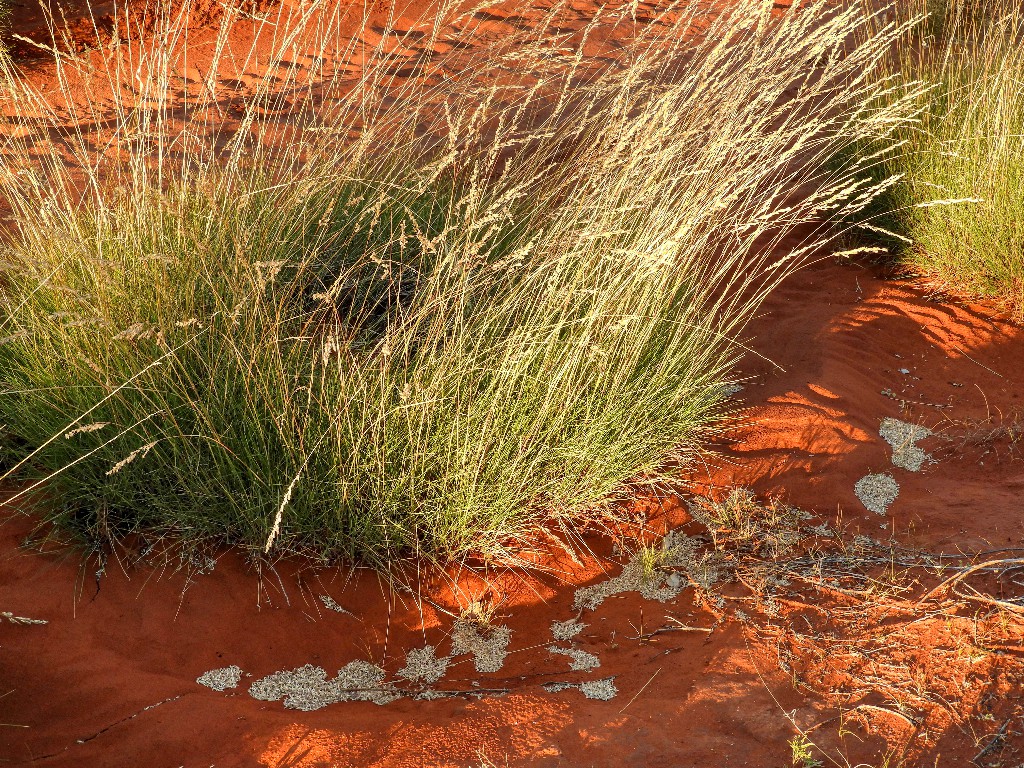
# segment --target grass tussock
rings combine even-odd
[[[12,13],[12,8],[10,3],[6,0],[0,0],[0,56],[7,56],[9,44],[8,38],[10,34],[10,29]]]
[[[815,4],[773,20],[766,4],[743,1],[710,21],[692,5],[673,5],[627,40],[614,58],[587,51],[593,30],[623,23],[629,12],[605,7],[554,55],[549,34],[561,5],[518,34],[476,45],[474,15],[443,7],[423,37],[389,27],[375,47],[345,34],[337,9],[323,2],[259,19],[228,7],[212,60],[200,71],[189,61],[188,7],[164,7],[152,34],[115,39],[102,57],[56,59],[60,95],[45,97],[5,64],[8,113],[20,129],[5,138],[2,190],[14,220],[4,239],[0,403],[6,473],[61,527],[102,542],[138,532],[381,564],[410,551],[438,557],[509,555],[543,526],[578,524],[608,511],[630,482],[658,482],[669,463],[687,460],[727,408],[725,392],[744,326],[773,285],[836,237],[836,225],[867,205],[877,190],[831,160],[849,146],[899,124],[903,104],[877,111],[878,90],[868,79],[899,30],[887,29],[851,50],[844,45],[860,14]],[[238,47],[238,25],[271,39],[273,54]],[[434,45],[453,28],[469,45]],[[395,81],[398,63],[421,76]],[[263,68],[237,88],[255,57]]]
[[[909,5],[909,10],[928,17],[905,37],[890,65],[890,73],[911,81],[923,81],[931,87],[918,98],[919,121],[902,125],[896,135],[902,149],[877,166],[879,178],[899,174],[903,179],[887,195],[875,223],[881,225],[883,239],[911,271],[926,277],[936,290],[956,295],[993,300],[1019,320],[1024,318],[1024,14],[1018,3],[994,0],[979,3],[956,0],[920,0]]]

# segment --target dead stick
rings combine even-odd
[[[662,668],[659,668],[652,676],[637,692],[634,696],[619,712],[619,714],[623,713],[628,706],[630,706],[636,699],[650,684],[654,679],[660,672]]]

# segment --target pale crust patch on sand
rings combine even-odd
[[[931,456],[915,444],[932,435],[932,431],[926,427],[888,417],[882,420],[879,432],[880,436],[888,443],[893,450],[891,459],[894,466],[913,472],[919,472],[924,464],[933,460]]]
[[[556,646],[548,646],[549,653],[566,656],[571,659],[570,665],[570,669],[574,671],[589,671],[600,666],[600,659],[595,655],[581,649],[577,649],[571,648],[567,649]]]
[[[511,638],[511,630],[503,626],[490,626],[483,628],[472,622],[458,620],[455,625],[452,635],[452,654],[457,655],[469,653],[473,655],[475,669],[479,672],[495,672],[500,670],[504,664]]]
[[[543,689],[550,693],[556,693],[571,689],[576,689],[583,693],[586,698],[596,700],[607,701],[615,697],[618,693],[618,689],[614,683],[614,676],[583,683],[555,682],[543,684]]]
[[[396,673],[396,676],[413,682],[434,683],[443,677],[447,669],[451,657],[437,657],[434,646],[427,644],[424,648],[409,650],[406,655],[406,665]]]
[[[267,701],[283,700],[285,708],[307,711],[314,711],[335,703],[346,701],[369,701],[382,706],[400,698],[402,694],[391,686],[384,684],[386,673],[382,668],[368,662],[356,660],[339,670],[335,679],[328,679],[325,669],[308,664],[291,671],[280,671],[256,681],[250,688],[249,693],[255,699]]]
[[[637,591],[645,598],[665,602],[677,597],[687,585],[686,579],[659,570],[646,575],[641,557],[637,555],[627,563],[620,575],[606,581],[576,590],[574,607],[595,610],[609,597],[626,592]],[[668,534],[663,541],[662,566],[687,566],[695,562],[699,544],[695,539],[674,531]]]
[[[196,682],[209,688],[216,691],[221,691],[236,688],[241,680],[242,671],[237,665],[232,665],[227,667],[210,670],[196,678]]]
[[[557,641],[567,641],[577,636],[588,625],[575,619],[571,619],[563,621],[553,621],[551,625],[551,631],[553,638]]]
[[[889,507],[896,499],[900,490],[899,484],[890,474],[870,474],[857,481],[854,490],[856,495],[866,509],[880,515],[885,515]]]

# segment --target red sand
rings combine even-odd
[[[446,653],[453,612],[474,598],[474,579],[462,579],[464,594],[436,585],[426,593],[443,611],[424,603],[422,620],[414,598],[389,593],[373,575],[301,574],[288,565],[259,579],[228,554],[183,593],[183,577],[112,565],[99,585],[79,560],[17,553],[20,529],[11,524],[1,529],[0,606],[18,615],[48,619],[48,626],[1,626],[4,683],[0,722],[28,727],[0,729],[1,754],[11,761],[47,765],[457,766],[479,764],[481,754],[499,765],[780,765],[788,761],[789,710],[804,728],[836,715],[823,698],[794,690],[765,636],[734,622],[706,632],[665,633],[645,643],[636,639],[641,622],[647,633],[673,614],[691,625],[709,627],[714,618],[684,597],[670,604],[645,602],[636,594],[611,599],[590,615],[580,646],[600,655],[602,666],[589,675],[566,672],[566,659],[547,653],[550,621],[570,618],[573,587],[549,577],[496,576],[491,585],[499,620],[514,630],[509,662],[499,674],[480,675],[465,660],[449,672],[446,688],[511,688],[505,697],[389,704],[344,703],[306,714],[252,699],[243,692],[216,693],[194,683],[196,675],[232,663],[256,677],[310,663],[334,670],[354,659],[371,659],[393,672],[403,664],[404,651],[430,642]],[[1024,388],[1013,372],[1024,360],[1024,331],[988,318],[981,308],[932,303],[906,282],[878,280],[866,269],[825,263],[792,277],[770,302],[754,330],[758,350],[786,370],[751,360],[744,370],[754,378],[745,392],[750,422],[724,457],[735,462],[709,474],[715,484],[747,483],[762,492],[779,493],[825,520],[842,519],[878,538],[881,518],[862,509],[851,491],[857,478],[888,463],[876,426],[884,415],[908,417],[894,400],[879,393],[887,388],[917,400],[951,407],[908,406],[928,424],[985,418],[989,412],[1011,419]],[[1024,479],[1021,465],[1005,453],[954,452],[918,475],[897,471],[904,490],[887,519],[901,540],[930,547],[1024,547],[1015,492]],[[954,728],[936,737],[918,764],[961,765],[978,751],[973,737]],[[586,701],[577,690],[546,694],[539,683],[614,675],[621,694],[609,702]],[[884,747],[880,736],[845,742],[852,758],[877,759]],[[326,611],[316,598],[328,593],[359,618]],[[570,574],[575,585],[601,580],[600,564]],[[992,691],[1020,690],[1018,678],[991,678]],[[821,744],[839,742],[822,729]],[[600,554],[607,554],[607,542],[594,541]],[[905,366],[921,380],[897,372]]]
[[[486,580],[465,573],[425,582],[421,597],[392,592],[370,573],[312,572],[290,563],[256,575],[233,554],[221,556],[214,571],[186,585],[183,575],[112,562],[98,583],[95,560],[23,553],[17,547],[32,523],[21,518],[0,528],[0,610],[49,621],[44,627],[0,623],[0,763],[56,766],[447,766],[494,765],[778,766],[788,764],[795,722],[836,755],[880,766],[887,744],[905,751],[909,765],[965,766],[1004,721],[1016,723],[989,757],[1009,760],[1020,745],[1021,637],[1009,635],[996,655],[957,674],[929,667],[931,646],[941,650],[951,637],[929,628],[917,636],[919,683],[950,700],[963,700],[962,719],[939,728],[908,729],[896,718],[876,713],[845,737],[838,728],[836,694],[855,670],[825,648],[797,647],[801,662],[792,674],[779,668],[780,648],[791,641],[785,625],[810,615],[802,606],[787,606],[776,624],[718,623],[709,607],[693,605],[691,589],[673,603],[646,602],[635,593],[612,599],[581,619],[589,624],[577,645],[600,656],[602,667],[590,673],[568,672],[568,659],[548,653],[551,621],[570,618],[575,587],[604,579],[620,569],[605,538],[589,542],[599,557],[579,567],[563,556],[555,561],[563,577],[496,572]],[[1020,498],[1024,472],[1002,427],[1012,427],[1023,405],[1024,330],[991,318],[982,307],[933,302],[907,282],[882,280],[866,268],[823,263],[794,276],[775,294],[750,332],[757,353],[744,361],[746,422],[691,479],[695,489],[749,486],[761,494],[776,494],[827,522],[843,521],[856,531],[937,551],[1024,548]],[[473,599],[498,605],[495,621],[513,629],[511,655],[500,673],[478,674],[464,656],[450,670],[443,687],[461,690],[508,688],[505,696],[388,704],[344,703],[306,714],[248,697],[248,684],[266,674],[311,663],[332,672],[353,659],[370,660],[395,673],[408,650],[431,643],[447,654],[453,617]],[[941,433],[921,445],[941,461],[916,474],[893,469],[877,427],[886,415],[923,423]],[[891,469],[903,487],[886,520],[865,510],[852,492],[858,477]],[[613,676],[620,694],[608,702],[586,700],[578,690],[547,693],[541,683]],[[250,674],[235,691],[220,693],[196,685],[198,674],[234,663]],[[711,632],[667,632],[645,640],[639,636],[665,624],[667,615]],[[874,624],[865,615],[835,628],[849,635]],[[317,597],[327,593],[354,616],[326,610]],[[670,505],[660,524],[685,522],[678,505]]]

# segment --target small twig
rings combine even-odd
[[[917,601],[916,605],[920,605],[939,593],[951,587],[976,572],[993,569],[995,566],[1014,565],[1024,564],[1024,558],[1008,558],[988,561],[966,568],[945,580],[938,585]]]
[[[962,354],[966,358],[993,374],[1002,379],[1005,379],[1005,377],[967,354],[964,350],[954,343],[951,342],[951,346]]]
[[[969,585],[963,585],[974,593],[973,595],[964,594],[955,589],[951,590],[960,598],[985,604],[994,606],[1002,610],[1006,610],[1015,613],[1024,615],[1024,605],[1016,602],[1000,599],[984,595]]]
[[[676,622],[678,626],[674,627],[663,627],[661,631],[689,631],[710,633],[713,632],[713,628],[696,627],[682,624],[680,620],[674,617],[666,617],[671,621]]]
[[[985,757],[1004,742],[1006,736],[1008,725],[1012,721],[1008,718],[979,753],[971,759],[971,763],[978,765],[980,760]]]
[[[44,625],[49,622],[45,620],[28,618],[14,615],[10,612],[0,612],[0,619],[4,619],[13,624],[22,625]]]
[[[660,672],[662,668],[659,668],[652,676],[637,692],[633,697],[619,712],[619,714],[623,713],[650,684]]]
[[[857,709],[874,711],[891,715],[900,719],[907,723],[911,728],[917,728],[918,724],[912,719],[896,710],[889,709],[884,707],[868,704],[859,704],[852,709],[855,710],[859,710]]]

